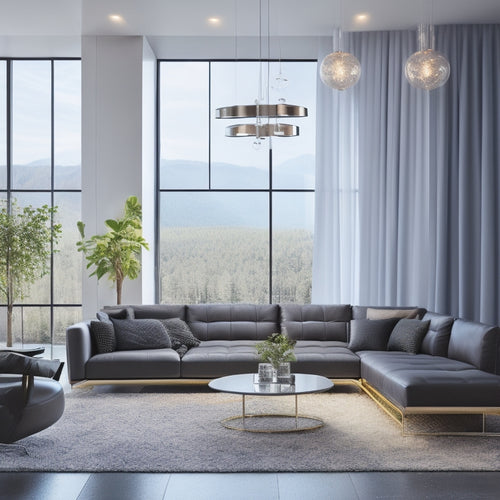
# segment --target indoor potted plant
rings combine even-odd
[[[45,205],[34,209],[31,205],[20,208],[14,199],[9,203],[5,200],[1,200],[0,211],[0,295],[5,298],[7,305],[7,328],[6,347],[12,347],[13,339],[12,327],[13,323],[13,305],[16,300],[24,298],[29,292],[31,285],[50,272],[50,256],[54,251],[61,233],[61,224],[54,224],[53,220],[58,208]]]
[[[94,270],[89,276],[97,276],[97,280],[108,274],[110,280],[116,285],[117,305],[121,304],[123,282],[125,278],[136,279],[139,275],[141,268],[141,263],[139,259],[142,247],[149,250],[148,244],[142,236],[142,208],[136,196],[131,196],[126,200],[124,217],[117,219],[107,219],[104,224],[109,228],[108,232],[102,235],[97,235],[85,240],[85,224],[79,220],[77,224],[81,239],[77,244],[78,250],[83,252],[88,262],[87,269],[94,266]]]
[[[272,381],[277,382],[281,375],[280,371],[283,370],[283,377],[285,378],[290,377],[290,362],[297,360],[293,351],[297,341],[289,339],[286,335],[281,333],[272,333],[266,340],[256,344],[256,349],[262,362],[271,364],[273,372],[272,375]]]

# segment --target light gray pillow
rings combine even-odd
[[[115,319],[111,318],[115,330],[116,342],[116,350],[137,350],[148,349],[171,348],[172,346],[169,335],[161,322],[155,319]]]
[[[430,321],[422,321],[415,319],[401,319],[395,326],[390,336],[387,347],[387,350],[392,351],[400,351],[415,354],[419,352],[423,340],[429,328]]]
[[[418,308],[414,309],[385,309],[371,308],[367,308],[367,319],[376,320],[382,319],[397,318],[417,318],[418,314]]]
[[[388,319],[375,320],[363,319],[351,320],[350,325],[350,341],[348,346],[353,352],[364,350],[378,350],[385,351],[387,348],[387,343],[392,331],[398,320],[393,317]]]

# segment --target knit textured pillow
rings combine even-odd
[[[429,328],[430,321],[422,321],[414,319],[400,319],[392,331],[388,343],[387,350],[394,351],[401,351],[416,354],[419,352],[422,342]]]
[[[192,333],[186,322],[178,318],[173,318],[169,319],[164,319],[160,320],[165,327],[172,342],[172,347],[176,350],[183,345],[188,348],[199,346],[201,342]]]
[[[99,354],[108,353],[115,351],[117,343],[116,342],[115,332],[113,324],[111,322],[95,321],[91,321],[90,326],[90,331],[93,338],[95,342],[96,347]]]
[[[111,318],[115,331],[117,346],[116,350],[134,350],[149,349],[170,348],[172,347],[170,339],[164,326],[159,320],[153,319],[124,319],[120,320]]]

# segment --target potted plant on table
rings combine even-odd
[[[274,333],[264,341],[256,344],[256,349],[262,362],[271,364],[273,369],[272,380],[273,382],[277,382],[280,376],[280,372],[283,368],[283,374],[285,378],[290,376],[290,362],[297,361],[294,352],[296,341],[290,339],[285,335],[281,333]]]

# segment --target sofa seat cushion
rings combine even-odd
[[[85,367],[85,374],[87,379],[128,379],[157,378],[178,378],[180,375],[180,360],[179,355],[172,349],[166,348],[164,349],[150,349],[122,351],[117,351],[110,353],[95,355],[88,360]]]
[[[294,351],[297,361],[291,363],[291,370],[295,373],[305,373],[321,375],[331,378],[360,378],[360,360],[357,355],[347,348],[347,343],[338,341],[310,341],[298,340]]]
[[[366,351],[357,353],[361,359],[361,377],[400,408],[413,407],[500,407],[500,377],[478,370],[470,364],[445,358],[422,354],[414,355],[402,352],[371,352]]]
[[[255,347],[258,342],[251,340],[234,340],[230,341],[220,340],[213,340],[209,341],[202,341],[198,347],[193,347],[182,357],[181,372],[183,378],[214,378],[228,375],[246,373],[257,373],[258,368],[259,358]]]

